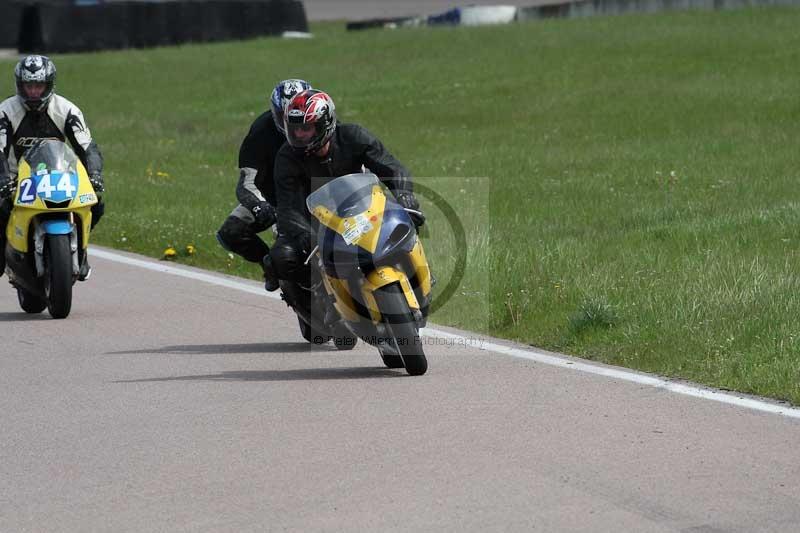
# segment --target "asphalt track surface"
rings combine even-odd
[[[313,349],[301,339],[293,316],[279,300],[266,297],[257,283],[95,249],[93,278],[76,286],[73,311],[65,321],[21,314],[9,285],[0,286],[0,428],[0,531],[376,531],[661,531],[706,532],[797,531],[800,517],[800,411],[784,407],[773,413],[690,396],[632,381],[623,370],[594,366],[607,376],[583,372],[578,360],[562,358],[557,366],[479,349],[494,345],[523,352],[523,348],[476,336],[473,344],[440,337],[428,338],[429,373],[419,378],[383,368],[375,349],[362,345],[347,353],[328,346]]]

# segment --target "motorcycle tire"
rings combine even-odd
[[[37,314],[42,312],[47,306],[47,302],[41,298],[23,288],[17,287],[17,292],[19,304],[22,310],[30,314]]]
[[[374,294],[378,308],[383,316],[386,327],[400,353],[400,357],[408,374],[413,376],[426,374],[427,368],[427,361],[416,323],[401,288],[398,284],[394,283],[377,290]]]
[[[332,339],[337,350],[342,351],[348,351],[354,349],[358,342],[358,337],[352,334],[348,328],[343,325],[339,325],[334,330],[334,334]]]
[[[402,359],[399,355],[385,354],[381,352],[381,357],[383,362],[386,367],[391,369],[404,368],[405,366]]]
[[[73,278],[72,263],[72,256],[70,248],[70,235],[47,235],[45,243],[45,292],[47,299],[47,308],[53,319],[62,319],[67,317],[71,310]]]
[[[315,329],[302,318],[298,315],[298,322],[301,334],[305,340],[312,344],[320,345],[325,344],[328,340],[329,336],[323,334]]]

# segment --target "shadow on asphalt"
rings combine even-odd
[[[32,314],[21,312],[7,312],[5,313],[0,313],[0,322],[30,321],[35,320],[49,320],[50,316],[46,313],[38,314]]]
[[[295,381],[318,380],[362,379],[403,377],[407,374],[402,370],[390,370],[383,367],[347,367],[345,368],[317,368],[278,370],[254,371],[229,371],[213,374],[127,380],[113,381],[117,383],[167,382],[174,381]]]
[[[304,342],[297,343],[267,343],[184,345],[167,346],[159,348],[110,352],[106,352],[105,355],[165,354],[188,355],[248,354],[257,353],[296,353],[305,352],[336,351],[336,347],[331,344],[323,345],[314,345]]]

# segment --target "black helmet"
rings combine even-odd
[[[28,110],[37,111],[41,111],[46,107],[54,92],[56,73],[56,69],[53,63],[48,57],[39,55],[29,55],[21,60],[16,66],[15,71],[16,91],[18,96],[23,100],[24,104]],[[25,85],[31,83],[44,84],[44,90],[39,94],[31,97],[25,89]]]
[[[336,126],[336,116],[334,103],[328,94],[321,91],[311,89],[301,92],[294,96],[285,109],[285,126],[287,141],[294,149],[309,154],[315,152],[324,146],[333,136]]]

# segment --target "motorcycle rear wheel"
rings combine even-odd
[[[315,329],[302,318],[298,315],[298,322],[301,334],[305,340],[310,343],[318,345],[324,344],[328,341],[328,336],[323,334]]]
[[[59,319],[66,318],[71,311],[73,275],[72,268],[72,257],[70,247],[70,235],[47,235],[45,245],[45,293],[47,297],[47,307],[52,318]]]
[[[358,337],[352,334],[346,326],[340,324],[334,327],[332,340],[337,350],[342,351],[348,351],[353,349],[358,343]]]
[[[374,295],[379,309],[384,318],[384,323],[396,346],[400,352],[400,356],[408,374],[413,376],[426,374],[427,368],[427,361],[416,323],[401,288],[398,284],[393,283],[376,291]]]
[[[19,304],[22,310],[26,312],[26,313],[35,314],[41,313],[47,306],[47,302],[43,299],[30,292],[23,288],[17,287],[17,292]]]

